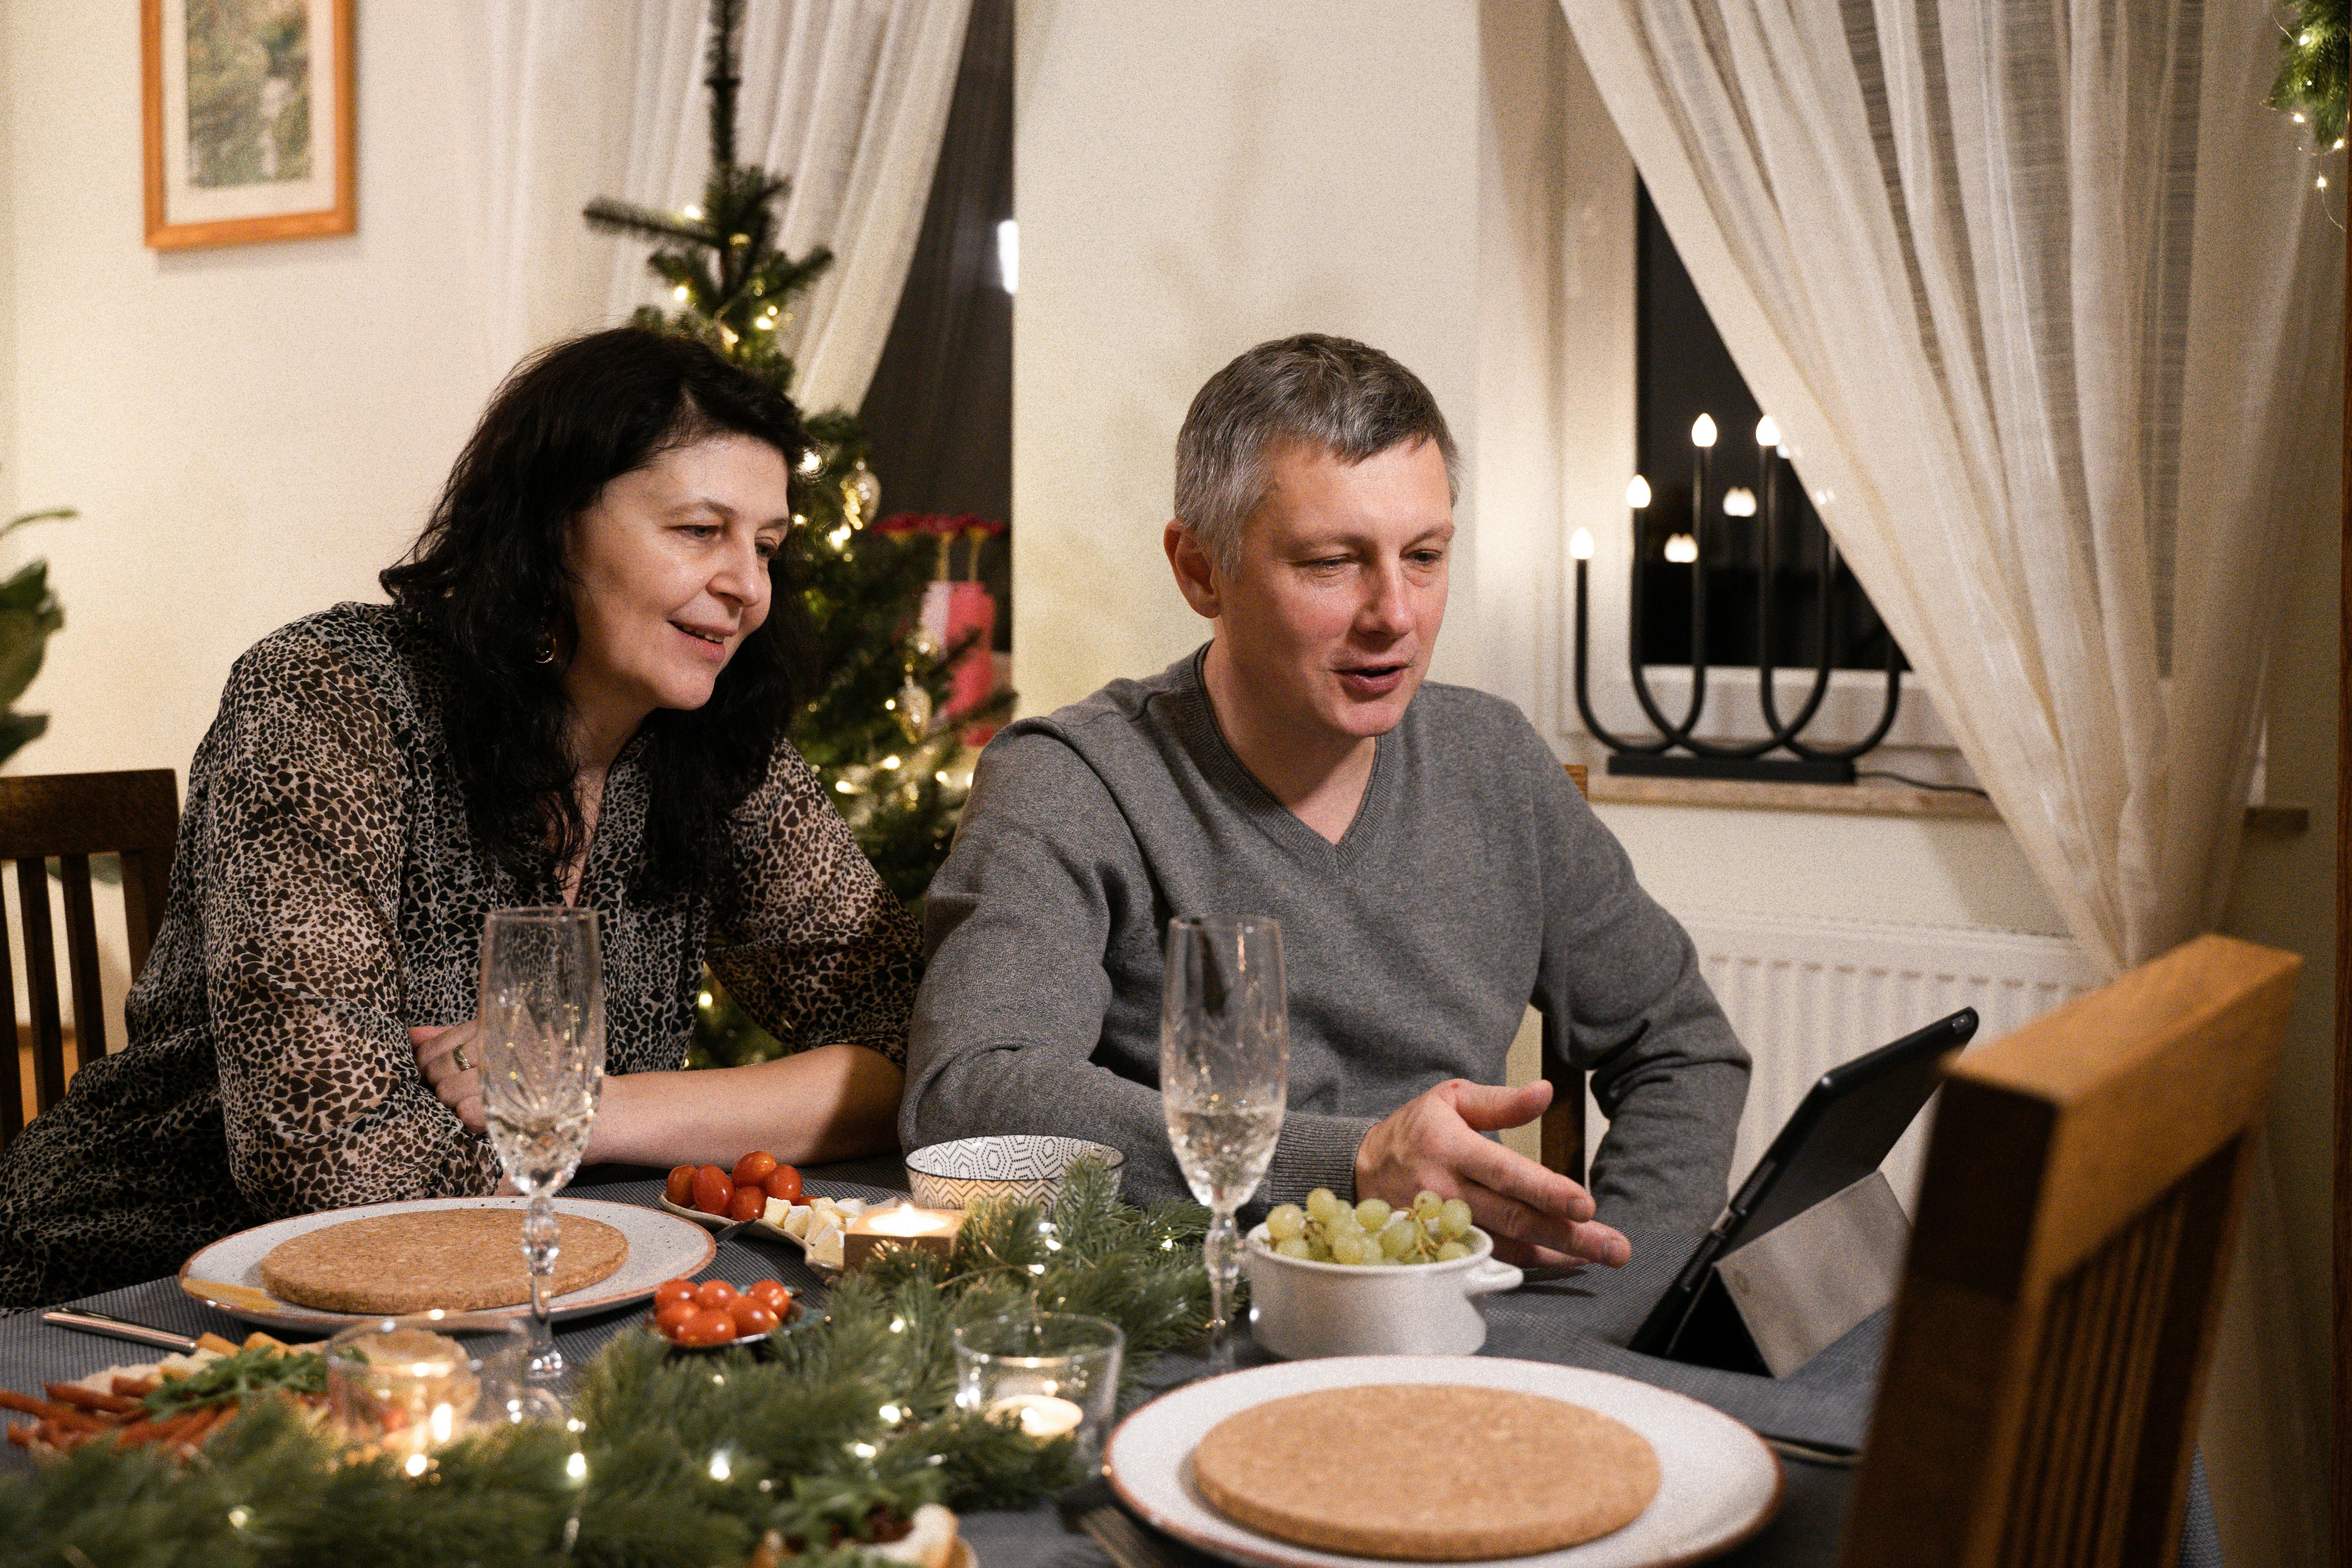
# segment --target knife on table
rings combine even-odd
[[[42,1321],[63,1328],[151,1345],[184,1353],[193,1353],[198,1347],[195,1339],[88,1309],[57,1308],[42,1311]]]

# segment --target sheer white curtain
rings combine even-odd
[[[605,195],[676,210],[698,198],[708,169],[707,0],[500,0],[483,8],[481,51],[459,67],[472,73],[486,112],[474,174],[483,213],[480,264],[490,286],[484,352],[494,374],[560,334],[623,321],[638,302],[665,302],[643,264],[646,247],[589,232],[579,214],[589,200]],[[737,157],[791,178],[780,237],[793,254],[829,246],[837,259],[798,305],[786,346],[797,361],[795,398],[812,410],[858,404],[878,362],[920,226],[955,82],[970,0],[749,0],[740,37]]]
[[[956,79],[971,0],[749,0],[741,37],[738,158],[790,178],[780,241],[793,255],[828,246],[836,259],[797,305],[784,342],[796,363],[795,399],[812,410],[858,404],[877,364],[918,237]],[[707,39],[705,0],[638,0],[628,155],[613,195],[675,210],[697,199],[708,169],[708,95],[701,84]],[[658,285],[643,268],[644,246],[623,245],[612,266],[606,305],[616,321],[640,302],[660,302]]]
[[[1579,47],[1692,278],[1748,382],[1778,419],[1828,526],[2082,944],[2111,971],[2144,961],[2218,921],[2231,884],[2283,596],[2315,517],[2328,516],[2343,253],[2292,126],[2260,105],[2276,60],[2276,35],[2262,5],[2155,0],[1562,0]],[[2266,1166],[2251,1203],[2245,1261],[2225,1318],[2206,1446],[2227,1528],[2230,1493],[2278,1517],[2252,1527],[2284,1562],[2315,1550],[2316,1384],[2298,1343]]]
[[[2257,743],[2271,630],[2323,449],[2341,240],[2315,199],[2293,127],[2261,107],[2276,46],[2259,7],[2159,0],[2127,5],[2039,0],[1563,0],[1576,38],[1682,257],[1748,381],[1779,420],[1829,530],[1900,642],[2079,941],[2111,970],[2140,962],[2214,924],[2227,893]]]

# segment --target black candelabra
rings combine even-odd
[[[1663,553],[1666,561],[1690,565],[1690,690],[1680,722],[1670,721],[1649,688],[1643,654],[1645,567],[1649,547],[1640,518],[1652,500],[1646,481],[1637,474],[1627,490],[1633,543],[1628,615],[1630,675],[1636,700],[1659,734],[1646,741],[1612,734],[1596,717],[1588,690],[1588,576],[1593,541],[1581,528],[1570,543],[1575,562],[1574,689],[1579,709],[1590,731],[1612,752],[1605,770],[1613,774],[1849,784],[1855,780],[1854,761],[1883,742],[1895,719],[1900,698],[1901,654],[1889,637],[1884,710],[1867,737],[1845,746],[1822,746],[1801,738],[1829,690],[1833,664],[1832,592],[1840,563],[1836,548],[1823,529],[1820,574],[1818,662],[1806,700],[1783,721],[1774,686],[1772,610],[1776,583],[1775,536],[1781,508],[1781,469],[1789,462],[1775,424],[1768,416],[1757,426],[1762,477],[1760,508],[1750,504],[1758,531],[1757,690],[1767,735],[1761,740],[1736,743],[1704,740],[1696,734],[1706,699],[1706,506],[1711,453],[1717,436],[1713,419],[1703,413],[1693,426],[1694,467],[1689,534],[1665,540]]]

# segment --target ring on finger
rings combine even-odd
[[[452,1049],[452,1058],[460,1072],[474,1070],[474,1065],[467,1056],[464,1046],[460,1045]]]

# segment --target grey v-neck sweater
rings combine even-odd
[[[928,969],[914,1014],[900,1128],[907,1147],[988,1133],[1038,1132],[1092,1138],[1125,1152],[1125,1192],[1137,1202],[1185,1195],[1156,1091],[1163,929],[1179,913],[1268,915],[1283,925],[1291,1037],[1286,1121],[1262,1203],[1297,1200],[1317,1184],[1350,1193],[1356,1149],[1370,1125],[1408,1100],[1450,1077],[1501,1084],[1507,1050],[1529,1003],[1568,1022],[1572,1053],[1612,1120],[1591,1171],[1601,1219],[1622,1227],[1704,1228],[1720,1210],[1748,1060],[1703,981],[1687,934],[1639,888],[1626,857],[1516,707],[1469,689],[1424,684],[1397,730],[1381,738],[1363,803],[1342,841],[1331,845],[1276,800],[1230,751],[1201,680],[1199,651],[1148,680],[1121,680],[1054,714],[1011,724],[986,748],[953,850],[926,899]]]

